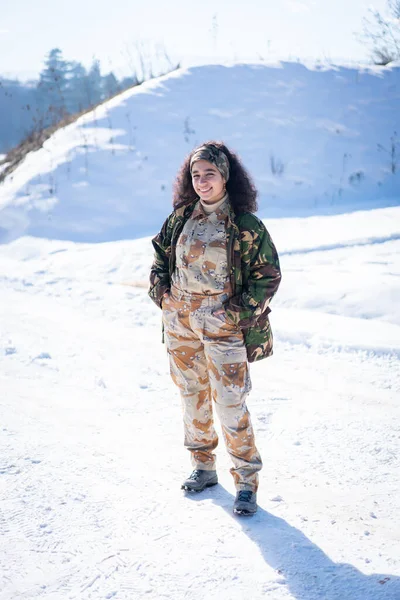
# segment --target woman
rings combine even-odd
[[[237,156],[222,143],[210,142],[194,150],[185,161],[176,180],[172,214],[166,220],[160,232],[153,240],[155,255],[151,270],[149,295],[161,309],[172,378],[181,393],[183,408],[185,445],[190,451],[194,470],[181,487],[188,491],[200,491],[218,483],[214,453],[218,440],[213,424],[213,403],[220,420],[227,449],[233,461],[232,473],[237,492],[233,512],[249,516],[257,511],[256,494],[262,461],[255,444],[254,435],[245,399],[251,388],[248,363],[272,355],[272,335],[268,317],[270,300],[277,291],[281,278],[278,255],[265,226],[253,213],[257,208],[255,187]]]

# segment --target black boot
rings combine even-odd
[[[236,495],[235,501],[233,507],[233,513],[243,516],[251,516],[256,513],[257,509],[257,497],[256,492],[249,490],[239,490]]]
[[[203,491],[206,487],[210,487],[218,483],[218,479],[217,474],[215,470],[205,470],[195,469],[189,477],[184,482],[180,488],[186,491],[194,491],[199,492]]]

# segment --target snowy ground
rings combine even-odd
[[[276,341],[275,356],[252,366],[253,390],[248,401],[264,463],[259,494],[259,511],[253,519],[234,518],[231,511],[234,490],[222,441],[218,450],[220,485],[200,495],[186,497],[180,490],[181,479],[190,472],[189,458],[183,446],[179,397],[170,380],[165,349],[161,344],[160,313],[147,297],[145,283],[151,258],[150,239],[92,245],[24,238],[0,248],[0,336],[1,441],[0,600],[138,599],[167,600],[400,600],[400,422],[399,207],[332,217],[271,220],[267,224],[281,254],[284,278],[271,315]]]

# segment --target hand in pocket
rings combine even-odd
[[[164,306],[164,303],[168,303],[169,301],[169,292],[165,292],[162,297],[161,304],[161,308],[165,307]]]

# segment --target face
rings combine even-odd
[[[192,167],[192,184],[195,191],[204,203],[208,204],[212,204],[223,198],[225,194],[225,181],[219,170],[211,163],[205,160],[197,160]]]

